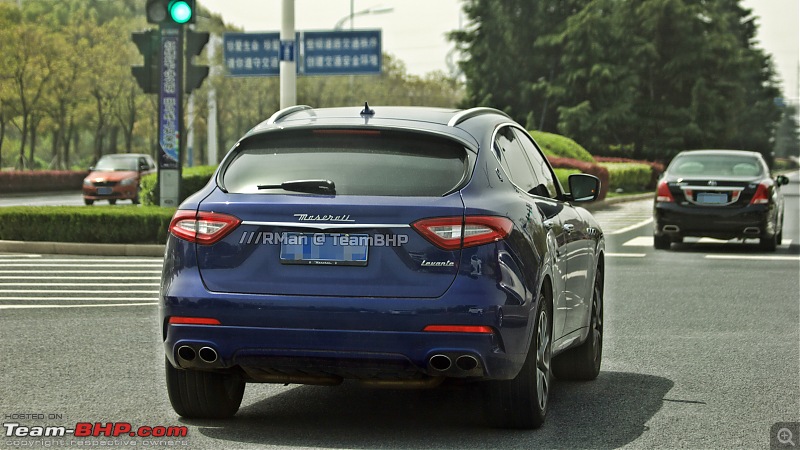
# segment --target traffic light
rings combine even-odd
[[[139,51],[144,56],[144,66],[131,66],[132,74],[144,92],[150,94],[159,93],[160,89],[160,36],[158,30],[149,30],[142,32],[136,32],[132,33],[132,39]]]
[[[148,22],[163,25],[181,25],[189,23],[195,23],[196,19],[195,6],[195,0],[148,0],[146,4],[146,13]]]
[[[195,65],[191,62],[193,57],[199,55],[209,40],[209,32],[197,32],[187,28],[185,39],[185,81],[184,90],[187,94],[199,88],[203,81],[209,75],[209,67],[204,65]]]

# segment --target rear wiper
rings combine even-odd
[[[317,193],[335,195],[336,193],[334,181],[329,180],[294,180],[290,181],[286,181],[280,184],[259,185],[256,187],[260,190],[271,189],[282,189],[287,191],[291,191],[307,193]]]

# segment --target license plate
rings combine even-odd
[[[100,195],[108,195],[112,194],[112,188],[110,187],[98,187],[97,190],[97,194]]]
[[[697,201],[698,203],[714,205],[725,204],[728,202],[728,198],[727,194],[721,193],[697,193]]]
[[[286,233],[282,236],[280,258],[282,264],[321,265],[366,266],[368,261],[368,246],[369,236],[364,234],[292,233]]]

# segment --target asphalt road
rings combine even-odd
[[[371,390],[346,383],[336,388],[248,384],[241,410],[234,419],[223,421],[189,421],[179,418],[170,408],[163,379],[163,356],[157,319],[158,259],[23,255],[0,255],[0,412],[1,422],[33,426],[73,426],[79,422],[127,422],[134,426],[188,426],[186,438],[115,438],[118,445],[172,444],[181,448],[525,448],[769,448],[772,424],[800,420],[800,188],[796,173],[787,188],[784,244],[774,253],[761,253],[756,245],[702,240],[674,246],[670,252],[653,250],[648,201],[617,205],[596,213],[608,236],[604,361],[600,377],[591,383],[557,382],[553,387],[551,409],[543,429],[526,432],[495,430],[484,426],[481,400],[475,388],[455,387],[424,391]],[[3,427],[0,448],[43,447],[56,441],[69,448],[86,438],[7,437]],[[114,437],[87,438],[94,446],[115,441]]]

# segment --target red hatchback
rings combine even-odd
[[[106,200],[113,205],[118,200],[130,200],[135,204],[139,204],[139,188],[141,176],[155,172],[156,168],[154,160],[147,154],[114,154],[102,156],[95,167],[90,168],[91,172],[83,181],[83,197],[86,205],[91,205],[98,200]]]

